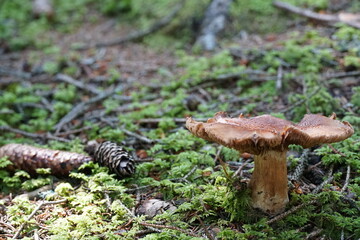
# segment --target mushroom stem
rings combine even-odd
[[[258,208],[270,214],[275,214],[280,212],[284,210],[286,205],[289,201],[288,196],[288,182],[287,178],[286,151],[281,151],[269,150],[254,156],[255,168],[252,177],[250,181],[250,186],[252,193],[253,207]]]

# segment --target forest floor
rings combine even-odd
[[[219,47],[213,52],[203,52],[193,46],[193,38],[177,39],[164,37],[177,31],[181,24],[177,23],[140,40],[106,47],[92,47],[79,51],[79,46],[90,45],[124,37],[135,31],[131,21],[119,24],[118,19],[106,17],[98,12],[91,12],[92,16],[70,31],[62,32],[56,28],[41,32],[29,46],[15,50],[14,38],[0,40],[0,73],[0,239],[257,239],[360,239],[360,142],[359,138],[360,112],[360,30],[344,25],[328,26],[285,15],[287,31],[259,33],[242,31],[230,37],[226,34],[236,26],[232,25],[219,40]],[[254,164],[252,154],[240,154],[234,150],[199,138],[191,134],[185,127],[186,118],[192,116],[195,120],[204,121],[223,110],[232,117],[243,116],[252,117],[267,114],[298,123],[305,114],[313,113],[328,116],[335,112],[338,120],[350,122],[356,132],[352,136],[341,142],[316,146],[306,150],[299,146],[290,145],[288,154],[289,202],[282,214],[272,215],[251,207],[250,191],[247,185],[252,175]],[[92,140],[99,142],[112,141],[125,150],[134,161],[120,166],[122,170],[135,165],[137,170],[130,176],[118,176],[97,163],[87,161],[79,168],[73,169],[69,176],[54,176],[46,169],[35,169],[38,163],[30,162],[37,157],[50,166],[52,150],[61,150],[82,154],[76,159],[86,159],[85,147]],[[1,155],[6,146],[12,143],[20,143],[47,149],[45,153],[25,151]],[[60,162],[55,162],[54,171],[64,166]],[[18,169],[14,170],[9,159],[16,163]],[[29,174],[31,168],[37,173]]]

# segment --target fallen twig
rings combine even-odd
[[[346,155],[336,149],[330,144],[328,144],[328,145],[334,153],[341,155],[342,157],[346,157]]]
[[[7,131],[22,135],[23,136],[35,139],[45,139],[58,141],[63,142],[70,142],[70,140],[63,138],[51,135],[50,133],[40,134],[32,133],[17,129],[7,126],[0,126],[0,131]]]
[[[330,24],[338,23],[342,23],[346,24],[355,28],[360,28],[360,22],[358,22],[360,18],[360,16],[355,14],[347,13],[341,13],[336,15],[328,14],[320,14],[312,11],[308,9],[304,9],[284,2],[278,1],[274,1],[273,4],[275,7],[294,13],[317,21],[324,22]]]
[[[275,76],[269,75],[265,72],[257,70],[249,69],[233,73],[222,74],[215,77],[210,77],[201,79],[199,82],[194,82],[193,79],[188,79],[187,82],[191,87],[188,91],[190,92],[196,90],[200,87],[209,87],[218,84],[237,79],[243,77],[254,82],[264,82],[273,80],[277,80]]]
[[[360,76],[360,71],[353,71],[349,72],[338,72],[327,74],[325,74],[321,77],[323,78],[329,80],[327,79],[338,78],[355,77]]]
[[[315,202],[318,200],[312,200],[306,203],[303,203],[290,209],[289,210],[274,217],[267,221],[267,224],[271,224],[280,220],[286,217],[300,209],[311,204],[317,203]]]
[[[85,131],[86,130],[92,129],[94,127],[90,126],[84,126],[84,127],[77,129],[70,130],[65,132],[54,134],[57,136],[67,136],[73,134],[74,134]]]
[[[324,231],[321,229],[315,228],[315,230],[308,235],[305,239],[305,240],[309,240],[314,238],[315,237],[316,237],[322,233],[320,232]]]
[[[329,171],[328,176],[325,180],[312,191],[312,194],[316,194],[317,193],[327,184],[331,182],[334,178],[334,176],[332,176],[333,172],[334,165],[332,165]]]
[[[252,161],[252,159],[248,159],[243,163],[241,165],[236,171],[233,176],[234,177],[236,177],[238,174],[241,178],[242,176],[242,171],[245,166]]]
[[[276,90],[278,91],[282,89],[283,73],[283,68],[281,64],[278,68],[277,74],[276,85]]]
[[[131,33],[125,37],[114,40],[107,42],[97,43],[96,42],[95,47],[106,47],[123,44],[132,41],[139,40],[143,38],[148,35],[160,30],[169,24],[178,13],[182,7],[185,1],[186,0],[182,0],[178,3],[170,14],[164,17],[154,24],[147,29]],[[79,50],[85,50],[90,48],[94,46],[92,45],[88,45],[90,46],[84,46],[77,49]]]
[[[24,223],[20,226],[18,230],[15,234],[12,239],[17,239],[19,236],[21,232],[28,223],[34,216],[37,212],[39,210],[44,206],[47,205],[51,205],[58,204],[62,203],[67,202],[67,199],[60,199],[62,200],[52,201],[44,201],[39,204],[32,212],[28,217]]]
[[[196,171],[198,167],[196,166],[194,166],[184,177],[178,178],[169,179],[167,180],[173,181],[177,181],[181,182],[183,181],[188,183],[190,182],[186,179],[189,177]]]
[[[292,105],[284,109],[279,111],[280,113],[284,113],[289,111],[290,110],[294,109],[294,108],[299,106],[306,102],[307,101],[312,97],[318,93],[320,91],[321,87],[317,87],[314,91],[307,96],[306,97],[306,98],[300,101],[299,101]]]
[[[100,94],[102,91],[94,87],[89,87],[91,86],[87,84],[87,85],[80,81],[74,79],[67,75],[63,74],[57,74],[55,77],[56,80],[58,81],[62,81],[70,84],[76,86],[76,87],[95,94]]]
[[[341,193],[345,192],[345,190],[346,190],[349,183],[350,179],[351,168],[349,164],[347,167],[347,170],[345,182],[341,190]]]
[[[109,97],[114,94],[118,91],[122,89],[121,87],[116,87],[118,88],[111,88],[106,91],[102,92],[96,96],[84,102],[81,102],[76,106],[61,119],[55,126],[56,132],[55,130],[56,134],[60,132],[61,128],[66,124],[70,122],[89,108],[89,104],[90,105],[103,100]]]
[[[124,128],[121,128],[121,132],[122,130],[126,135],[134,137],[143,142],[148,143],[146,144],[151,144],[155,142],[157,142],[157,140],[152,140],[146,137],[130,131]]]
[[[161,121],[165,119],[161,118],[147,118],[145,119],[141,119],[137,121],[137,123],[144,124],[157,124]],[[173,119],[170,119],[176,123],[184,123],[186,122],[186,118],[171,118]],[[199,118],[195,120],[202,121],[207,121],[208,118]]]
[[[5,67],[0,67],[0,76],[3,75],[17,77],[24,79],[29,79],[31,77],[31,73],[29,73],[13,69],[3,68]]]
[[[193,237],[201,237],[193,233],[177,227],[173,226],[157,224],[148,223],[144,222],[140,222],[139,224],[147,227],[158,228],[164,228],[173,230],[178,231]]]
[[[7,233],[11,233],[17,230],[11,225],[3,221],[0,221],[0,225],[2,225],[6,227],[6,228],[10,230],[6,230],[3,228],[1,228],[1,231],[3,231]]]

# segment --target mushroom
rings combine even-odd
[[[336,116],[335,114],[329,117],[312,114],[307,114],[298,124],[268,115],[264,115],[250,118],[246,118],[241,115],[237,118],[229,118],[225,112],[219,112],[214,117],[209,119],[206,123],[198,122],[189,117],[186,122],[186,127],[195,135],[203,139],[216,142],[230,148],[236,149],[240,152],[246,152],[254,155],[254,161],[255,167],[249,185],[251,190],[252,206],[260,209],[269,214],[276,214],[284,210],[288,201],[288,187],[286,157],[289,144],[296,144],[306,148],[312,147],[324,143],[329,143],[341,141],[351,136],[354,132],[353,128],[348,122],[335,120]]]

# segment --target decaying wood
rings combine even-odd
[[[291,12],[308,18],[313,20],[330,24],[341,23],[342,23],[346,24],[355,28],[359,28],[360,30],[360,15],[358,14],[346,13],[340,13],[336,15],[328,14],[320,14],[312,11],[308,9],[305,9],[291,5],[291,4],[279,1],[274,1],[273,4],[275,7]]]
[[[226,20],[227,12],[228,14],[230,3],[231,5],[232,0],[213,0],[210,4],[206,11],[201,27],[201,32],[197,39],[196,44],[199,44],[204,50],[211,51],[215,49],[216,45],[216,36],[220,31],[224,29]]]
[[[91,161],[93,159],[91,157],[84,154],[80,154],[76,153],[57,150],[53,150],[35,147],[33,146],[18,144],[8,144],[0,147],[0,157],[5,157],[6,155],[13,164],[8,167],[9,170],[21,169],[26,171],[33,175],[36,174],[36,169],[41,168],[50,168],[53,175],[58,176],[64,176],[69,175],[70,171],[78,167],[83,163]]]

